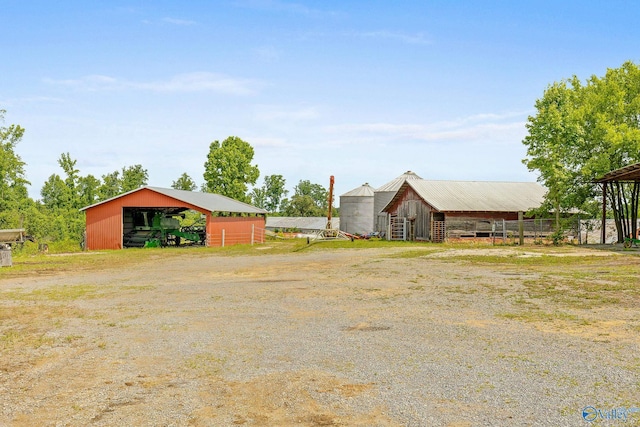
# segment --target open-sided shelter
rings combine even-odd
[[[601,243],[605,244],[606,240],[607,193],[609,188],[611,194],[615,194],[613,186],[616,185],[632,183],[635,184],[640,183],[640,163],[635,163],[609,172],[595,181],[602,185],[603,195],[601,235]],[[619,226],[623,227],[622,235],[626,237],[630,234],[636,236],[633,232],[633,223],[620,223]],[[635,217],[632,211],[631,220],[637,220],[637,214]],[[638,207],[636,206],[636,213]]]
[[[86,250],[117,249],[140,245],[133,237],[138,230],[150,227],[153,219],[156,215],[166,221],[188,210],[199,212],[202,217],[203,236],[202,243],[208,246],[220,246],[244,243],[262,242],[264,238],[266,211],[242,202],[217,194],[170,189],[157,187],[145,186],[104,201],[82,208],[86,215],[86,231],[85,246]]]
[[[387,237],[392,239],[399,234],[410,240],[423,240],[442,241],[444,237],[444,228],[446,220],[517,220],[520,212],[526,212],[541,205],[547,190],[536,182],[493,182],[471,181],[444,181],[413,179],[404,182],[382,211],[389,214]]]

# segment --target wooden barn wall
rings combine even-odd
[[[183,207],[207,214],[210,214],[197,207],[170,197],[160,194],[148,189],[143,189],[138,191],[102,204],[86,210],[86,248],[90,250],[113,249],[122,249],[123,208],[146,207]]]
[[[430,239],[430,224],[432,207],[426,203],[412,188],[408,187],[402,196],[392,207],[389,212],[392,215],[409,219],[413,224],[413,228],[410,239]]]
[[[251,244],[252,226],[253,226],[254,243],[264,243],[264,231],[266,224],[266,218],[263,216],[241,217],[216,217],[208,216],[207,221],[207,246],[222,246],[222,230],[224,230],[224,245],[227,246],[237,244]]]
[[[454,219],[458,220],[471,219],[496,220],[518,220],[518,212],[446,212],[445,214],[447,219]]]

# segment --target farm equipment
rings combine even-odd
[[[125,247],[162,247],[172,245],[179,246],[183,240],[191,242],[191,244],[204,244],[206,237],[205,225],[196,224],[186,227],[180,227],[180,221],[172,215],[164,214],[159,211],[140,211],[135,213],[134,218],[134,229],[125,234],[123,241]]]
[[[624,248],[630,248],[633,246],[638,247],[640,244],[640,239],[636,238],[632,238],[626,237],[623,243]]]
[[[33,242],[34,241],[33,237],[26,235],[25,229],[6,229],[0,230],[0,247],[6,247],[10,248],[14,245],[19,245],[23,244],[28,240]]]

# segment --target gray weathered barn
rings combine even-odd
[[[547,189],[535,182],[491,182],[469,181],[440,181],[416,179],[406,179],[396,193],[382,209],[383,213],[388,215],[386,228],[387,238],[394,239],[423,240],[440,241],[444,240],[445,221],[455,220],[517,220],[519,212],[525,212],[538,207],[542,204]]]

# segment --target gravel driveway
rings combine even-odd
[[[584,308],[536,299],[524,291],[542,276],[538,269],[479,262],[441,253],[420,255],[397,248],[351,250],[345,249],[302,251],[285,255],[269,255],[267,246],[259,256],[231,256],[193,251],[174,252],[124,270],[112,265],[93,271],[0,280],[0,400],[0,425],[116,426],[512,426],[640,425],[640,414],[626,409],[640,407],[640,325],[637,294],[624,304]],[[626,419],[586,422],[582,415],[585,407],[600,409],[625,408]],[[564,310],[562,316],[527,318],[537,300],[551,314]],[[603,253],[602,270],[614,258]]]

